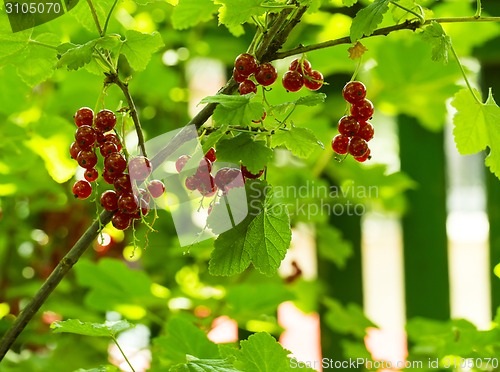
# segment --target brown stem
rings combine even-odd
[[[129,91],[128,84],[120,79],[117,73],[107,75],[106,82],[116,84],[121,90],[126,98],[129,109],[130,115],[133,121],[138,139],[138,143],[143,156],[147,157],[147,154],[145,146],[145,140],[141,124],[138,115],[137,110],[132,97]]]

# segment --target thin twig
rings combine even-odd
[[[109,22],[110,19],[113,11],[118,1],[119,0],[115,0],[111,7],[106,19],[103,30],[103,32],[102,36],[104,36],[106,33]]]
[[[132,118],[135,128],[138,139],[138,143],[143,156],[147,157],[147,154],[145,146],[145,140],[141,124],[138,115],[137,110],[132,97],[129,91],[128,84],[120,79],[117,73],[113,74],[107,75],[106,82],[116,84],[121,90],[126,98],[130,114]]]
[[[87,4],[88,4],[93,18],[94,22],[96,25],[99,35],[102,37],[104,34],[99,22],[98,16],[95,8],[92,2],[92,0],[87,0]]]

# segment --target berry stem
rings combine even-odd
[[[423,15],[421,14],[419,14],[412,10],[407,8],[404,6],[394,1],[390,1],[391,4],[405,11],[414,15],[419,19],[421,23],[425,23],[425,19]]]
[[[350,81],[354,81],[356,78],[360,68],[362,60],[362,57],[360,57],[357,64],[354,72],[350,80]]]
[[[96,12],[95,8],[92,2],[92,0],[87,0],[87,3],[89,7],[94,21],[99,34],[101,37],[104,36],[103,30],[100,25],[97,13]]]
[[[453,46],[449,46],[455,58],[460,69],[466,84],[470,92],[478,104],[483,105],[481,101],[477,96],[474,91],[470,83],[462,64],[461,63],[459,58]]]
[[[139,146],[143,156],[147,157],[147,152],[146,152],[144,135],[142,129],[142,128],[132,96],[130,94],[128,87],[128,83],[123,81],[119,78],[118,74],[111,74],[107,76],[106,81],[112,83],[116,84],[122,91],[127,101],[132,119],[133,120],[136,132],[138,138]]]
[[[123,356],[125,360],[130,368],[132,372],[136,372],[135,371],[132,365],[128,359],[126,355],[120,346],[116,338],[115,337],[111,337],[113,341],[119,350],[120,352]]]
[[[103,32],[102,36],[104,36],[106,33],[110,18],[111,18],[112,12],[113,12],[116,5],[118,1],[119,0],[115,0],[110,9],[106,18],[105,24],[104,25]]]
[[[481,17],[482,7],[481,0],[477,0],[476,11],[474,16],[475,18],[479,18]]]

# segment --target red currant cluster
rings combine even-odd
[[[364,162],[370,158],[370,151],[368,143],[374,136],[374,129],[372,124],[368,121],[372,116],[374,111],[374,107],[371,101],[366,98],[366,88],[363,83],[356,81],[351,81],[344,86],[342,93],[345,100],[351,104],[350,111],[350,115],[346,115],[341,118],[338,123],[338,130],[340,134],[336,135],[332,141],[332,149],[337,153],[342,155],[349,153],[357,162]]]
[[[263,86],[268,86],[273,84],[277,78],[277,69],[270,63],[265,63],[259,64],[253,55],[247,53],[239,54],[234,62],[233,77],[236,82],[240,83],[239,88],[239,93],[242,95],[250,93],[257,93],[257,84],[249,78],[254,75],[255,82]]]
[[[321,88],[324,82],[324,79],[322,73],[316,70],[312,70],[311,62],[304,58],[296,58],[291,63],[287,72],[283,75],[282,82],[284,88],[290,92],[297,92],[304,86],[311,91],[315,91]]]
[[[240,168],[223,167],[214,172],[213,165],[216,160],[216,152],[214,148],[210,149],[201,160],[195,172],[187,177],[185,181],[185,186],[188,190],[193,191],[198,190],[203,197],[214,197],[219,189],[224,193],[231,189],[244,186],[245,179],[255,179],[262,176],[263,169],[256,174],[251,173],[243,164]],[[176,161],[175,166],[178,173],[182,171],[191,158],[191,155],[181,155]]]
[[[92,183],[98,179],[99,171],[95,168],[98,162],[97,149],[103,158],[103,171],[102,176],[105,182],[114,186],[114,190],[107,190],[100,195],[100,203],[105,210],[116,211],[112,218],[112,223],[115,228],[122,230],[128,228],[134,219],[139,219],[148,213],[150,204],[150,197],[156,198],[161,196],[165,190],[164,184],[158,180],[151,180],[147,182],[146,189],[138,187],[150,176],[152,169],[151,162],[147,157],[139,156],[130,159],[128,163],[123,153],[121,141],[112,130],[116,124],[116,116],[112,111],[104,109],[98,112],[95,116],[90,108],[84,107],[77,110],[74,119],[77,129],[75,135],[75,140],[70,147],[70,154],[84,170],[84,179],[76,181],[72,189],[74,196],[79,199],[86,199],[92,194]]]

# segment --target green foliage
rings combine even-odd
[[[162,47],[164,44],[160,34],[156,32],[148,34],[132,30],[128,30],[125,34],[126,39],[122,43],[120,51],[126,58],[133,69],[137,71],[141,71],[145,69],[149,62],[152,54]]]
[[[314,146],[317,145],[324,149],[324,145],[318,140],[312,131],[307,128],[302,128],[293,126],[290,128],[277,131],[272,137],[272,141],[271,143],[272,147],[280,146],[284,146],[295,155],[302,158],[308,158],[315,149]]]
[[[213,14],[220,8],[214,4],[212,0],[179,0],[172,13],[172,24],[175,29],[181,30],[195,26],[201,22],[205,22],[210,20],[213,18]]]
[[[372,34],[383,19],[383,15],[389,10],[389,6],[390,0],[376,0],[366,7],[362,9],[358,12],[353,20],[350,31],[350,36],[351,42],[355,42],[364,36],[368,36]]]
[[[423,40],[431,44],[432,46],[432,60],[437,61],[448,62],[448,50],[452,47],[451,43],[451,39],[445,32],[443,28],[439,23],[435,22],[431,22],[431,24],[425,27],[422,36]]]
[[[250,172],[256,174],[266,166],[273,156],[273,151],[268,147],[264,141],[254,139],[254,136],[246,133],[240,133],[234,137],[221,140],[217,146],[218,160],[239,164],[240,162],[245,165]]]
[[[226,25],[229,29],[240,25],[246,22],[252,17],[257,17],[263,15],[267,9],[261,6],[262,0],[214,0],[214,4],[221,5],[219,9],[219,23]]]
[[[344,334],[351,334],[360,339],[365,337],[367,328],[372,327],[378,327],[364,315],[362,308],[358,304],[350,303],[346,306],[344,306],[338,301],[330,298],[326,298],[324,303],[328,310],[325,316],[325,321],[327,325],[339,333]]]
[[[107,322],[103,324],[85,322],[75,319],[70,319],[65,321],[57,321],[52,324],[51,327],[54,333],[70,333],[95,337],[105,337],[116,338],[117,334],[134,326],[126,321]]]
[[[250,101],[255,95],[251,93],[243,96],[221,95],[205,97],[200,103],[216,103],[220,104],[216,108],[213,115],[213,119],[219,126],[224,125],[241,125],[246,126],[252,121],[260,120],[264,112],[264,107],[260,103]]]
[[[340,269],[344,268],[348,259],[352,256],[353,252],[351,243],[343,239],[341,231],[333,226],[321,226],[317,231],[318,254],[323,258],[329,260],[337,265]]]
[[[483,150],[488,146],[490,150],[484,162],[496,176],[500,179],[500,156],[495,146],[499,143],[500,139],[499,130],[500,110],[493,97],[491,90],[485,103],[481,103],[475,100],[470,91],[464,89],[457,93],[453,99],[452,104],[457,110],[454,119],[454,128],[453,132],[458,151],[462,154],[472,154]],[[475,96],[480,98],[480,93],[474,89]]]

